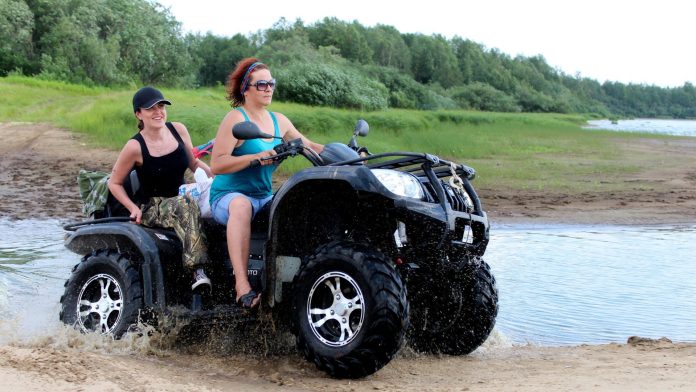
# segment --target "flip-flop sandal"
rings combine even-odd
[[[254,290],[250,290],[249,292],[243,295],[237,300],[237,304],[242,308],[246,309],[250,309],[254,308],[259,305],[258,304],[257,302],[256,306],[252,306],[254,300],[258,295]]]

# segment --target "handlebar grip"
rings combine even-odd
[[[273,150],[277,153],[275,154],[280,154],[286,151],[287,149],[287,145],[285,144],[279,144],[275,146],[274,145]]]
[[[255,159],[250,162],[249,167],[252,168],[260,166],[261,163],[259,159]]]

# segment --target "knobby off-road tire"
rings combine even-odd
[[[406,296],[406,290],[397,271],[387,257],[365,245],[341,242],[333,242],[319,248],[315,254],[304,261],[295,280],[293,300],[293,331],[297,336],[297,345],[300,352],[319,369],[336,378],[359,378],[372,374],[387,364],[402,346],[408,326],[409,305]]]
[[[85,256],[82,261],[73,268],[71,275],[65,284],[65,292],[60,301],[61,305],[60,320],[66,324],[74,326],[83,332],[95,332],[119,338],[133,325],[137,323],[140,310],[143,302],[141,281],[137,269],[131,265],[130,261],[118,252],[110,250],[102,250]]]
[[[494,326],[498,308],[498,295],[495,280],[487,263],[477,258],[469,263],[465,262],[454,264],[438,277],[429,282],[425,280],[419,282],[417,290],[411,298],[412,304],[411,326],[408,339],[409,345],[416,351],[427,353],[442,353],[452,355],[466,355],[478,348],[488,337]]]

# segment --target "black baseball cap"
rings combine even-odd
[[[138,90],[133,97],[133,109],[135,113],[140,108],[148,109],[161,102],[171,106],[171,102],[165,99],[160,91],[155,88],[150,86],[146,86]]]

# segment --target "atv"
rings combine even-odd
[[[279,144],[272,158],[278,162],[302,154],[312,165],[295,173],[275,191],[273,199],[253,219],[248,274],[253,289],[262,294],[261,312],[271,313],[275,325],[296,335],[296,346],[306,359],[335,378],[362,378],[384,367],[407,341],[417,352],[466,355],[481,345],[494,327],[498,303],[495,280],[487,263],[481,260],[489,240],[489,222],[471,182],[476,173],[472,168],[423,153],[397,152],[374,154],[357,144],[357,136],[367,136],[369,124],[360,119],[348,144],[328,143],[320,155],[302,144],[301,138]],[[119,338],[141,320],[156,324],[159,317],[176,307],[200,322],[252,319],[258,315],[235,305],[234,278],[228,255],[224,226],[206,220],[205,227],[211,263],[207,270],[214,283],[211,294],[190,291],[190,274],[181,264],[181,243],[172,230],[145,227],[128,222],[129,217],[107,217],[66,225],[66,248],[83,256],[66,282],[59,319],[85,332],[93,331]],[[232,128],[236,139],[273,138],[250,122],[242,122]]]

